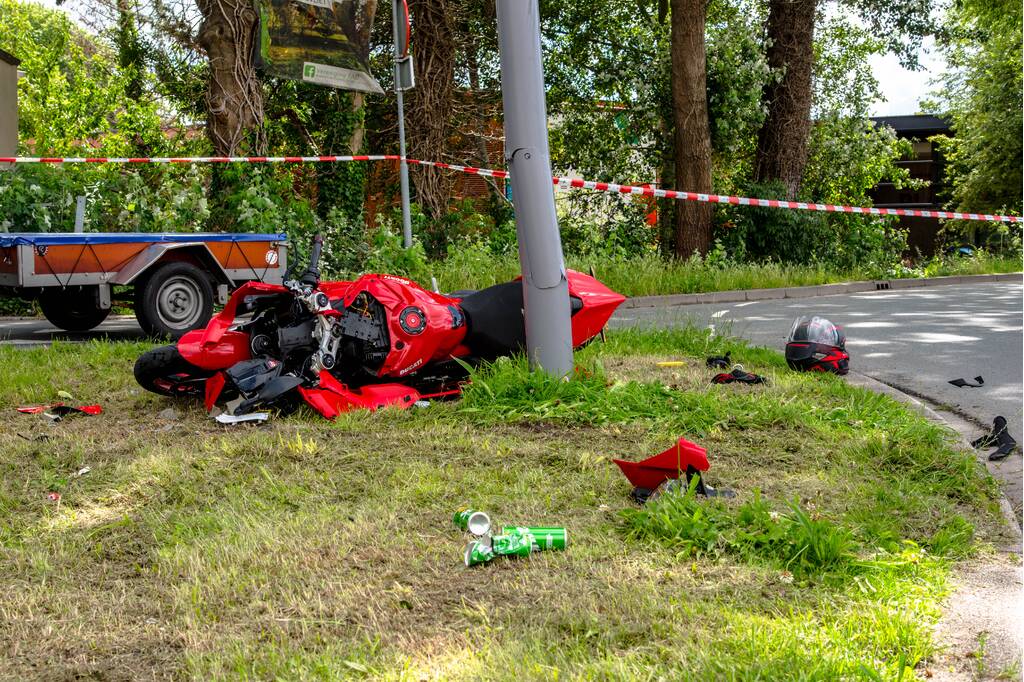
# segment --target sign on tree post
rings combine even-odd
[[[259,46],[256,64],[268,75],[345,89],[381,94],[383,90],[369,71],[369,39],[376,4],[365,0],[262,0],[259,4]]]
[[[520,260],[523,278],[524,309],[527,350],[531,368],[538,368],[555,377],[567,377],[573,369],[573,355],[568,284],[555,208],[548,138],[537,0],[497,0],[497,12],[505,133],[505,155],[511,178]]]

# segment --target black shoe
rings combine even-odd
[[[1004,427],[999,433],[995,441],[999,445],[998,449],[989,455],[989,461],[998,461],[1004,459],[1017,448],[1017,443],[1008,432],[1005,427],[1005,419],[1004,422]]]
[[[711,356],[706,359],[706,365],[710,368],[719,368],[724,369],[728,368],[731,363],[731,350],[723,356]]]
[[[1000,434],[1006,432],[1007,423],[1005,418],[1001,416],[997,416],[994,420],[992,430],[988,433],[978,438],[971,442],[972,446],[977,449],[985,448],[997,444]]]

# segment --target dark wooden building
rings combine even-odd
[[[943,160],[929,138],[935,135],[952,135],[948,120],[930,115],[917,114],[915,115],[875,117],[871,120],[878,126],[887,126],[893,129],[899,138],[909,140],[914,148],[911,155],[897,161],[896,165],[907,169],[913,179],[928,181],[927,185],[919,189],[897,189],[892,182],[881,182],[874,189],[871,194],[875,206],[881,208],[906,208],[930,210],[941,210],[940,194],[943,188]],[[940,223],[934,219],[915,217],[900,217],[900,225],[908,229],[908,245],[911,250],[929,255],[934,254]]]

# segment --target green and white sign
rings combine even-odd
[[[369,71],[369,38],[377,2],[373,0],[260,0],[260,38],[257,64],[266,75],[304,81],[347,90],[382,93],[382,89]]]

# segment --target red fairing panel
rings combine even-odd
[[[199,342],[199,346],[207,349],[217,344],[228,330],[234,323],[238,307],[247,295],[260,294],[288,293],[287,289],[282,286],[253,281],[244,284],[234,291],[224,309],[210,320],[205,329],[200,332],[202,336]]]
[[[217,373],[206,381],[205,387],[204,404],[208,413],[212,410],[226,383],[226,375],[223,371]]]
[[[196,366],[208,370],[226,369],[237,363],[251,358],[251,352],[248,334],[236,331],[225,331],[215,345],[204,347],[203,342],[206,330],[194,330],[183,335],[178,343],[178,349],[184,359]]]
[[[462,342],[466,332],[464,315],[455,300],[426,290],[406,279],[390,275],[369,274],[363,276],[351,284],[344,298],[344,306],[349,307],[360,291],[366,291],[382,304],[386,311],[391,344],[391,350],[378,372],[378,376],[404,377],[431,362],[449,358]]]
[[[328,419],[332,419],[340,414],[356,409],[366,409],[375,410],[389,405],[405,409],[415,404],[420,398],[420,394],[410,387],[395,383],[371,385],[365,386],[358,390],[352,391],[327,372],[320,372],[320,384],[318,388],[297,388],[307,403]]]
[[[690,467],[702,472],[708,470],[710,466],[704,448],[681,437],[678,442],[663,452],[639,462],[633,462],[617,459],[613,460],[620,468],[633,486],[653,490],[665,480],[669,478],[677,478]]]
[[[591,276],[571,270],[567,270],[569,294],[581,298],[583,306],[572,318],[572,340],[574,346],[579,346],[599,333],[603,329],[618,306],[625,301],[625,297],[613,291]]]

